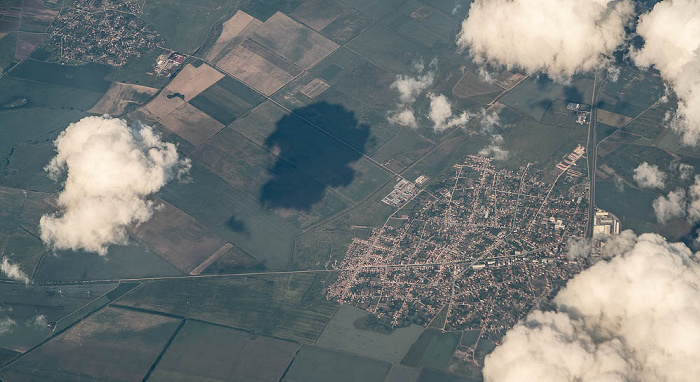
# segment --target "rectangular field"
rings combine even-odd
[[[324,381],[345,382],[363,381],[368,382],[382,382],[390,371],[391,364],[380,361],[328,350],[313,346],[302,346],[283,381],[290,382]]]
[[[220,237],[186,213],[161,199],[156,202],[160,207],[148,221],[130,230],[146,247],[158,254],[184,273],[188,273],[223,245],[224,241]]]
[[[267,209],[262,208],[258,199],[240,190],[234,189],[224,181],[200,165],[195,164],[191,171],[193,182],[185,184],[171,183],[160,192],[161,197],[197,219],[221,236],[261,262],[269,269],[280,270],[287,269],[295,238],[299,230],[293,223]]]
[[[263,94],[267,96],[271,95],[294,78],[304,71],[300,68],[269,51],[253,41],[246,39],[239,45],[234,48],[219,61],[218,66],[237,79]]]
[[[263,102],[265,98],[234,78],[226,76],[191,100],[189,103],[225,125],[229,124]]]
[[[343,304],[328,324],[317,342],[318,346],[337,350],[349,353],[393,363],[399,363],[411,346],[420,336],[424,328],[417,325],[396,329],[389,334],[355,328],[354,322],[368,315],[371,313]]]
[[[381,25],[376,25],[362,33],[356,38],[349,42],[347,46],[363,56],[372,63],[391,73],[399,73],[404,74],[410,71],[412,61],[421,58],[431,57],[432,54],[429,49],[394,32]]]
[[[253,34],[252,39],[264,47],[304,69],[308,69],[333,51],[337,49],[338,45],[315,31],[299,23],[281,12],[277,12],[260,26]]]
[[[281,377],[299,346],[297,343],[263,336],[253,336],[247,332],[188,319],[150,376],[148,381],[157,381],[170,382],[200,380],[233,381],[249,381],[254,382],[277,381]]]
[[[253,330],[261,334],[305,342],[315,341],[338,307],[334,302],[326,301],[321,291],[324,274],[298,274],[288,275],[233,276],[228,278],[156,281],[136,290],[120,300],[120,304],[166,312],[248,330]]]
[[[216,120],[197,108],[188,103],[184,103],[165,116],[159,119],[159,123],[169,130],[175,133],[195,146],[199,146],[224,128],[224,124]]]
[[[58,381],[91,380],[112,381],[141,380],[145,375],[179,324],[180,320],[128,310],[108,307],[85,320],[40,347],[8,368],[0,371],[0,376],[5,380],[40,381]]]
[[[262,22],[244,12],[239,10],[228,20],[223,23],[221,33],[212,47],[205,56],[205,59],[211,62],[217,62],[233,47],[253,33]]]

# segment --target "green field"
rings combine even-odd
[[[461,338],[461,332],[449,332],[443,333],[437,329],[427,329],[413,345],[403,359],[401,364],[411,366],[419,366],[437,369],[445,368],[449,363],[453,353],[458,345]]]
[[[229,76],[225,76],[215,84],[205,90],[190,101],[191,104],[225,125],[227,125],[239,118],[264,101],[264,97],[237,80]]]
[[[101,256],[95,253],[88,253],[81,251],[59,251],[55,254],[44,256],[35,273],[35,282],[59,282],[104,279],[113,279],[133,277],[164,276],[177,275],[181,273],[160,257],[142,247],[133,245],[111,245],[106,256]]]
[[[383,24],[399,33],[408,37],[430,48],[434,47],[437,43],[451,44],[457,34],[457,22],[439,10],[426,6],[416,0],[409,0],[393,14],[383,20]]]
[[[407,0],[388,0],[379,2],[374,0],[341,0],[345,3],[358,10],[375,19],[381,19],[395,11],[402,4]]]
[[[180,183],[170,183],[159,192],[162,198],[186,212],[247,253],[264,263],[267,268],[276,270],[287,269],[289,258],[298,229],[295,225],[269,210],[262,208],[256,198],[232,187],[202,166],[195,164],[191,171],[192,182],[184,184]]]
[[[256,336],[247,332],[188,319],[148,379],[150,381],[162,381],[167,382],[201,380],[222,381],[274,381],[279,380],[299,347],[297,343],[261,336]]]
[[[180,320],[117,308],[106,308],[49,341],[0,372],[0,377],[5,380],[40,381],[65,381],[86,380],[117,381],[142,379],[180,323]]]
[[[368,312],[343,304],[328,324],[317,342],[317,346],[336,350],[397,364],[425,329],[421,326],[413,325],[408,327],[395,329],[389,334],[360,329],[356,327],[355,322],[367,316]]]
[[[228,0],[224,1],[210,1],[206,0],[188,1],[154,0],[145,3],[143,9],[143,17],[154,25],[155,29],[167,40],[169,47],[182,52],[190,54],[194,53],[200,46],[204,44],[210,34],[210,29],[217,21],[228,19],[236,7],[237,1]]]
[[[600,108],[630,117],[634,117],[659,100],[664,94],[665,88],[662,80],[660,76],[655,75],[648,71],[643,71],[637,68],[626,66],[622,66],[620,75],[618,81],[614,82],[606,82],[601,98],[603,102],[601,103]]]
[[[70,65],[63,65],[38,61],[33,59],[27,59],[14,69],[9,76],[56,85],[64,86],[82,90],[103,93],[109,88],[110,84],[105,78],[111,70],[110,66],[92,63],[78,66]]]
[[[9,332],[0,335],[0,347],[17,351],[23,351],[45,339],[50,333],[52,329],[48,326],[65,321],[70,321],[68,317],[71,312],[87,304],[113,289],[117,285],[113,283],[103,283],[105,284],[54,286],[21,286],[9,284],[0,285],[0,302],[4,308],[0,316],[12,319],[16,323]],[[43,320],[37,319],[43,315]]]
[[[253,331],[260,334],[295,340],[308,343],[315,341],[338,307],[334,302],[326,301],[321,293],[322,281],[327,274],[300,274],[296,275],[234,276],[229,278],[177,280],[157,281],[143,286],[120,300],[121,304],[174,314]]]
[[[10,33],[0,38],[0,73],[3,73],[9,68],[16,62],[14,58],[15,52],[15,48],[17,40],[17,33]]]
[[[413,61],[424,59],[431,57],[431,53],[427,48],[400,35],[380,25],[376,25],[365,31],[356,38],[349,42],[347,46],[367,59],[374,64],[391,73],[399,73],[404,74],[409,72]],[[390,3],[382,1],[382,5]]]
[[[288,382],[313,382],[317,381],[352,382],[356,381],[377,382],[383,381],[392,365],[384,362],[328,350],[312,346],[303,346],[295,358],[283,381]]]
[[[266,0],[262,1],[252,0],[245,0],[241,2],[241,9],[250,15],[260,20],[264,21],[274,14],[279,11],[288,14],[303,2],[303,0]]]

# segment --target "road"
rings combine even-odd
[[[596,173],[597,163],[596,165],[597,155],[597,106],[599,97],[604,85],[604,80],[600,80],[597,72],[594,79],[593,90],[592,95],[588,137],[586,150],[588,167],[589,181],[589,198],[588,219],[586,229],[586,237],[592,237],[593,231],[594,220],[596,209],[595,205]]]

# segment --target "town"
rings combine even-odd
[[[498,169],[491,158],[469,156],[463,164],[455,165],[452,176],[428,188],[416,191],[403,181],[396,187],[411,190],[412,202],[399,209],[382,227],[373,229],[368,238],[354,238],[344,259],[333,266],[340,272],[336,282],[329,288],[327,296],[372,312],[392,326],[403,326],[413,323],[436,326],[446,330],[479,330],[495,341],[540,302],[552,297],[568,280],[587,266],[587,259],[570,259],[567,255],[567,239],[585,236],[588,185],[578,176],[562,176],[569,171],[580,174],[575,168],[584,151],[579,146],[574,153],[566,156],[566,165],[547,172],[530,164],[515,170]],[[542,180],[558,174],[552,184]],[[400,200],[390,197],[393,205]]]
[[[106,1],[83,0],[75,2],[74,7],[67,8],[60,12],[53,23],[52,37],[49,41],[50,48],[63,60],[70,60],[84,62],[93,62],[117,66],[122,66],[128,62],[130,58],[141,56],[144,52],[153,50],[161,40],[160,35],[147,24],[139,18],[141,4],[134,1]]]

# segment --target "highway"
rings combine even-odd
[[[597,104],[604,85],[604,80],[600,80],[597,72],[594,77],[594,81],[591,104],[589,127],[586,151],[587,157],[589,180],[589,199],[588,218],[586,228],[586,237],[592,237],[593,233],[594,218],[596,210],[595,203],[596,176],[595,174],[597,166],[596,164],[597,156]]]

